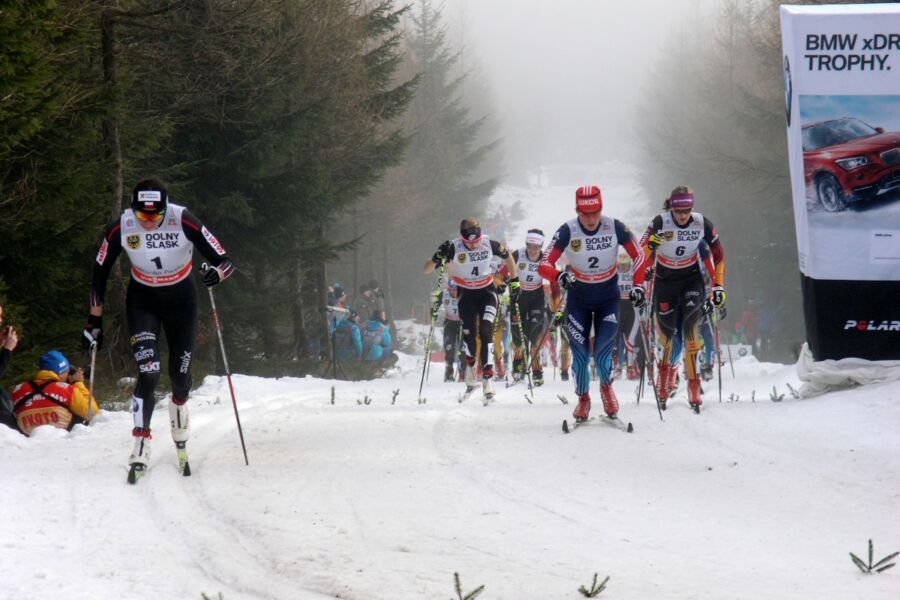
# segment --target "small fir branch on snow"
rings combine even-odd
[[[732,402],[736,402],[740,400],[740,396],[733,393],[731,393],[729,397],[729,400]]]
[[[800,395],[798,391],[788,383],[786,383],[787,386],[793,398],[798,399],[800,398]]]
[[[595,571],[593,578],[593,581],[589,590],[583,584],[578,590],[584,597],[592,598],[597,596],[604,591],[611,576],[607,576],[599,585],[597,583],[598,575]]]
[[[209,596],[205,593],[201,593],[202,600],[224,600],[224,596],[220,591],[215,597]]]
[[[751,402],[755,402],[755,388],[751,393]]]
[[[367,396],[369,395],[364,395],[364,398],[361,400],[357,399],[357,404],[360,405],[370,405],[372,400],[372,399]]]
[[[400,391],[399,387],[398,389],[393,390],[392,395],[393,393],[392,398],[391,405],[395,405],[397,397]]]
[[[854,553],[850,552],[850,556],[855,565],[865,574],[870,574],[873,572],[880,573],[895,566],[895,563],[887,563],[891,560],[900,555],[900,552],[895,552],[883,558],[877,562],[873,563],[874,553],[872,540],[868,539],[868,563],[864,562],[858,557]]]
[[[455,590],[457,594],[457,600],[473,600],[479,596],[484,590],[486,586],[482,585],[468,593],[463,595],[459,574],[455,571],[454,575],[455,585]]]
[[[427,400],[427,398],[423,397],[418,400],[418,404],[421,405],[422,405],[426,404]]]
[[[334,405],[335,405],[335,386],[331,386],[331,404]]]
[[[779,402],[783,400],[785,394],[784,393],[778,394],[776,387],[773,384],[773,388],[771,394],[770,392],[770,397],[773,402]]]
[[[557,395],[558,399],[560,400],[562,404],[567,405],[568,403],[568,401],[564,395]]]

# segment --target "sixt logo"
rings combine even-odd
[[[859,331],[900,331],[900,321],[893,320],[895,321],[886,320],[878,321],[856,320],[848,319],[844,327],[845,332],[847,330],[855,329]]]

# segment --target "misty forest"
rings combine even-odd
[[[186,206],[214,231],[238,267],[230,284],[217,289],[233,371],[261,375],[320,373],[327,286],[340,279],[351,292],[372,276],[382,282],[390,315],[407,319],[413,305],[425,303],[434,282],[420,275],[421,265],[466,215],[523,220],[525,214],[485,215],[488,198],[499,183],[540,167],[537,156],[506,144],[505,111],[462,27],[450,25],[444,4],[430,0],[259,0],[154,2],[139,0],[37,0],[4,3],[0,11],[0,160],[3,166],[0,182],[0,302],[21,336],[18,359],[6,377],[15,381],[51,346],[79,356],[92,268],[104,225],[128,206],[131,186],[151,174],[167,181],[173,200]],[[648,195],[661,201],[676,184],[687,183],[711,202],[704,209],[719,227],[729,260],[729,311],[737,315],[750,298],[770,308],[772,337],[763,359],[791,361],[804,336],[786,151],[777,1],[723,2],[689,36],[675,26],[641,82],[638,118],[626,125],[638,149],[630,155]],[[129,267],[122,258],[111,281],[106,304],[105,344],[98,360],[99,387],[132,369],[122,314]],[[216,337],[207,314],[201,314],[195,376],[217,371]],[[616,157],[611,143],[608,156],[583,156],[584,164]],[[604,119],[598,112],[582,119]]]

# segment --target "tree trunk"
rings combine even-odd
[[[123,186],[123,159],[119,131],[118,118],[115,114],[104,119],[102,126],[103,137],[108,160],[114,164],[114,173],[111,192],[110,217],[115,218],[122,211]],[[113,0],[104,0],[103,5],[104,9],[101,15],[101,43],[104,80],[107,86],[114,88],[118,85],[116,67],[116,40],[115,21],[113,15]]]

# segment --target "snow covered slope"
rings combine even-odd
[[[744,358],[723,369],[723,403],[718,403],[717,382],[707,383],[703,413],[689,411],[683,386],[661,423],[651,395],[635,405],[633,381],[616,381],[622,417],[635,425],[632,435],[599,425],[563,435],[559,425],[573,410],[556,396],[574,398],[571,383],[551,380],[527,402],[523,385],[499,389],[496,403],[483,408],[479,393],[466,404],[456,402],[462,384],[438,383],[442,365],[435,364],[421,404],[416,403],[419,374],[414,357],[404,357],[399,370],[382,380],[363,382],[233,376],[251,465],[244,465],[225,378],[209,377],[192,396],[191,478],[178,475],[163,402],[155,413],[152,467],[136,487],[124,484],[131,426],[129,413],[103,413],[95,425],[68,433],[46,428],[30,439],[0,428],[0,497],[5,513],[0,530],[1,598],[11,599],[199,599],[202,593],[227,599],[441,599],[453,596],[453,572],[459,572],[466,592],[484,583],[483,599],[574,599],[595,573],[612,576],[602,599],[895,599],[900,596],[900,569],[865,577],[850,561],[848,552],[864,555],[868,538],[874,539],[876,559],[900,548],[900,383],[834,393],[812,400],[793,400],[786,384],[798,385],[793,368]],[[784,401],[769,400],[773,385]]]

